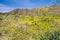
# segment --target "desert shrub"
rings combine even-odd
[[[59,37],[60,39],[60,31],[59,33],[60,27],[60,16],[56,14],[52,14],[54,13],[46,15],[45,12],[42,11],[40,15],[40,13],[36,13],[37,15],[36,16],[28,15],[23,15],[15,14],[11,14],[4,16],[1,15],[0,26],[3,26],[1,27],[0,27],[2,30],[0,30],[1,31],[2,31],[3,34],[5,34],[5,36],[12,37],[12,40],[60,40]]]

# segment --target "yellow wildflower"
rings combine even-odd
[[[55,21],[60,24],[60,19],[56,19]]]
[[[50,10],[48,9],[50,8],[45,8],[46,11]]]

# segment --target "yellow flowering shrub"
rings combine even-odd
[[[60,24],[60,19],[55,19],[56,22]]]
[[[0,22],[0,27],[2,30],[0,30],[0,31],[2,31],[0,34],[2,33],[2,34],[8,34],[4,36],[12,37],[13,40],[52,40],[52,39],[55,39],[56,36],[56,40],[58,39],[60,40],[59,38],[60,38],[59,36],[60,36],[60,33],[59,32],[60,32],[60,16],[57,15],[57,16],[53,14],[49,14],[49,15],[36,15],[36,16],[31,16],[31,15],[8,14],[10,15],[4,16],[4,19],[0,20],[1,22]],[[48,8],[46,8],[46,11],[48,11]],[[54,35],[52,36],[52,35]],[[51,38],[51,37],[53,37]],[[9,38],[8,39],[9,40]],[[2,15],[1,15],[2,16]],[[1,19],[1,18],[0,19]],[[57,36],[58,36],[58,37]]]
[[[48,8],[44,9],[47,11],[50,9]]]

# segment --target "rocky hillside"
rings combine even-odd
[[[27,9],[20,9],[18,8],[11,11],[10,13],[14,13],[21,14],[25,14],[33,12],[34,13],[39,13],[42,9],[45,13],[46,12],[45,9],[48,8],[48,12],[53,12],[54,11],[58,13],[60,13],[60,6],[55,6],[57,7],[45,7],[41,8],[29,9],[25,8]]]
[[[17,14],[15,13],[20,14],[27,14],[36,13],[40,13],[41,11],[46,12],[46,8],[48,9],[48,13],[54,12],[58,14],[60,14],[60,6],[56,6],[56,7],[44,7],[40,8],[28,9],[27,8],[23,9],[18,8],[13,10],[8,13],[10,13]],[[1,15],[1,11],[0,13]]]

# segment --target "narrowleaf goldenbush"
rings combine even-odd
[[[8,36],[6,37],[7,39],[5,40],[60,40],[60,16],[59,15],[55,15],[52,13],[53,14],[44,15],[47,13],[41,12],[41,14],[39,13],[38,12],[36,16],[29,15],[25,15],[13,14],[6,15],[0,14],[0,36]],[[46,11],[48,11],[48,8],[46,8]]]

